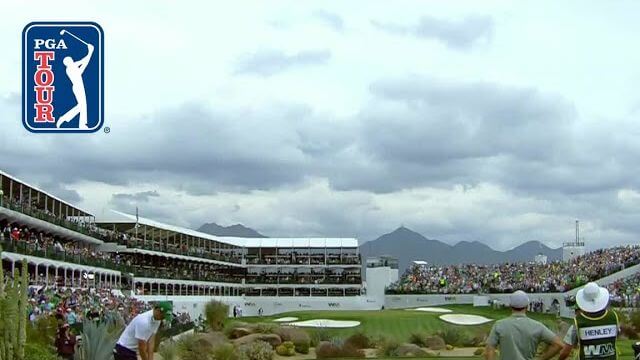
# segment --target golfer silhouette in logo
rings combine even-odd
[[[60,128],[62,124],[69,122],[79,114],[79,129],[88,129],[87,116],[87,102],[83,78],[82,77],[84,71],[88,65],[94,50],[94,46],[82,40],[75,35],[66,30],[61,30],[60,35],[67,34],[86,45],[88,49],[88,53],[85,57],[78,61],[74,61],[69,55],[63,59],[63,63],[66,67],[66,73],[72,84],[72,90],[77,102],[77,104],[58,119],[55,127]]]

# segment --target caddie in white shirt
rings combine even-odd
[[[153,360],[155,336],[164,320],[171,322],[172,312],[172,303],[164,301],[154,304],[153,310],[137,315],[127,326],[121,335],[114,349],[114,360],[137,360],[139,353],[141,360]]]

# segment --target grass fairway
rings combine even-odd
[[[361,325],[355,328],[341,329],[323,329],[305,328],[308,332],[325,331],[333,337],[345,338],[354,333],[362,332],[372,338],[382,337],[400,342],[408,342],[411,334],[416,332],[427,333],[434,333],[447,327],[459,328],[470,336],[481,334],[488,334],[494,322],[475,326],[459,326],[448,324],[439,319],[439,314],[416,311],[398,310],[388,310],[380,311],[375,311],[313,311],[291,312],[265,317],[247,317],[235,320],[250,323],[263,322],[271,322],[275,319],[283,317],[297,317],[299,321],[317,319],[348,320],[360,321]],[[495,310],[485,307],[475,307],[468,305],[451,305],[444,307],[453,310],[453,314],[470,314],[479,315],[496,320],[506,317],[510,315],[510,309]],[[619,341],[618,348],[621,354],[620,360],[633,360],[633,352],[631,348],[632,340]],[[542,322],[550,328],[555,331],[557,327],[557,321],[556,316],[531,313],[527,315]],[[477,359],[481,357],[473,358],[445,358],[451,360]],[[228,319],[227,323],[231,323],[235,319]]]

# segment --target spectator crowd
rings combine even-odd
[[[30,321],[35,322],[41,317],[54,316],[71,327],[77,326],[85,320],[100,320],[109,323],[120,324],[127,323],[138,314],[150,309],[149,305],[130,297],[124,295],[118,290],[88,288],[90,289],[73,289],[53,286],[49,287],[30,287],[28,311]]]
[[[391,294],[465,294],[488,293],[508,293],[519,289],[529,292],[563,292],[603,277],[633,265],[640,263],[640,246],[621,246],[613,248],[600,249],[576,258],[567,262],[557,261],[546,264],[541,264],[533,262],[525,263],[506,263],[491,265],[472,264],[440,266],[430,265],[414,265],[405,272],[399,281],[389,286],[387,292]]]
[[[637,273],[633,275],[619,280],[607,286],[610,293],[610,300],[612,304],[617,307],[640,307],[640,274]]]
[[[33,286],[29,288],[27,311],[28,320],[33,324],[41,320],[56,318],[57,330],[54,346],[56,347],[58,355],[65,359],[73,359],[77,344],[77,336],[82,332],[83,321],[92,321],[105,323],[109,326],[123,327],[127,324],[137,315],[151,309],[152,305],[122,294],[119,290],[87,288],[79,289],[51,286],[37,287]],[[173,315],[173,320],[168,327],[184,330],[193,327],[194,323],[187,312],[178,312]],[[203,320],[201,316],[198,320],[202,328]]]

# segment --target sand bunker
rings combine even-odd
[[[296,321],[299,319],[296,317],[284,317],[282,318],[274,319],[273,322],[291,322]]]
[[[456,314],[448,314],[446,315],[440,315],[440,319],[446,322],[458,325],[478,325],[494,321],[485,317],[476,315]]]
[[[422,308],[407,309],[405,310],[414,311],[430,312],[435,313],[450,313],[453,311],[452,310],[444,308],[428,307],[420,307]]]
[[[356,327],[360,325],[360,321],[342,321],[322,319],[314,319],[316,320],[311,320],[295,322],[288,324],[291,326],[304,327],[327,328],[347,328]]]

